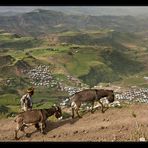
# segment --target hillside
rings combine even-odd
[[[148,98],[148,64],[147,60],[148,54],[148,37],[147,16],[137,16],[123,15],[119,16],[103,15],[98,16],[84,15],[80,15],[80,9],[77,16],[75,12],[67,14],[58,11],[37,9],[30,12],[13,13],[9,16],[9,12],[0,15],[0,134],[0,141],[14,141],[13,137],[13,133],[15,126],[13,121],[13,117],[20,112],[20,97],[25,94],[27,89],[32,86],[36,89],[33,98],[33,108],[37,109],[48,108],[55,103],[61,105],[63,113],[63,120],[57,120],[52,116],[47,122],[47,135],[42,135],[32,127],[27,131],[31,133],[31,138],[21,137],[21,141],[138,141],[143,137],[148,141],[147,128],[147,115],[146,117],[147,108]],[[116,106],[112,106],[103,114],[98,110],[93,114],[81,110],[83,115],[82,119],[77,118],[73,120],[70,118],[71,110],[67,107],[69,102],[67,101],[70,95],[87,88],[103,89],[112,89],[115,93],[115,100],[122,105]]]
[[[84,113],[83,118],[80,119],[76,118],[75,119],[67,118],[60,120],[53,120],[49,119],[48,118],[46,132],[48,133],[45,135],[43,135],[32,126],[25,130],[30,134],[31,138],[24,137],[22,132],[19,132],[18,136],[20,137],[20,140],[16,141],[14,138],[15,122],[12,120],[15,118],[1,119],[0,122],[0,141],[6,142],[8,141],[15,142],[36,142],[34,141],[43,142],[138,142],[143,140],[146,141],[148,140],[147,127],[147,112],[148,106],[144,104],[123,104],[123,107],[117,108],[111,108],[108,110],[103,114],[98,109],[93,115],[89,112]]]
[[[41,43],[42,42],[32,37],[25,37],[15,33],[9,33],[2,29],[0,31],[0,50],[5,49],[23,49],[27,48],[36,47],[40,45]]]
[[[67,75],[69,74],[82,80],[86,83],[92,86],[100,82],[109,82],[113,81],[118,80],[124,75],[133,74],[140,71],[145,69],[144,61],[140,61],[137,56],[136,58],[138,52],[135,47],[139,48],[138,43],[140,38],[131,34],[127,33],[128,34],[108,30],[104,31],[80,33],[78,32],[66,32],[62,34],[58,34],[44,37],[40,40],[40,47],[36,48],[37,44],[34,43],[35,48],[31,45],[28,45],[29,49],[23,42],[19,42],[21,48],[18,47],[17,43],[14,42],[14,46],[16,46],[16,51],[11,44],[10,48],[8,42],[4,43],[5,47],[2,48],[1,52],[3,56],[1,56],[1,60],[5,63],[4,57],[10,56],[13,60],[12,64],[8,63],[2,66],[1,66],[3,73],[7,73],[6,70],[8,65],[12,69],[12,73],[17,73],[17,71],[28,70],[32,67],[34,67],[40,64],[51,65],[52,70],[54,74],[60,74]],[[137,44],[134,48],[130,48],[126,45],[130,44],[134,44],[135,40]],[[94,75],[95,72],[97,77],[89,82],[91,75]],[[0,37],[4,38],[6,33],[2,33]],[[11,41],[15,41],[15,37],[11,37]],[[144,53],[146,54],[147,52],[141,50],[141,54]],[[30,38],[29,41],[34,39],[35,38]],[[26,47],[22,47],[21,45],[25,45]],[[54,61],[49,59],[56,59]],[[101,67],[101,71],[99,70]]]
[[[81,83],[85,83],[91,86],[96,85],[101,82],[111,82],[119,80],[122,80],[122,78],[129,75],[138,73],[147,70],[147,64],[145,60],[141,59],[141,55],[147,55],[145,40],[140,38],[137,34],[125,33],[115,31],[107,30],[99,30],[97,31],[90,31],[79,33],[81,32],[67,32],[54,34],[45,36],[40,39],[41,40],[37,39],[37,44],[34,42],[30,45],[20,41],[16,42],[16,35],[14,36],[10,32],[9,34],[3,31],[0,35],[3,40],[5,38],[6,43],[1,40],[5,47],[1,47],[1,58],[0,56],[1,64],[1,79],[9,79],[10,75],[15,77],[18,76],[25,82],[27,79],[25,80],[26,75],[24,72],[36,67],[39,65],[49,65],[52,75],[62,75],[63,78],[69,75],[80,79]],[[32,37],[27,39],[30,42],[36,40]],[[7,44],[11,41],[15,41],[13,45]],[[71,82],[66,78],[67,84]],[[22,39],[28,37],[21,37]],[[19,42],[20,46],[17,46]],[[91,78],[95,75],[96,77]],[[26,84],[24,87],[30,83]]]
[[[54,11],[50,10],[46,10],[38,9],[38,10],[26,13],[18,14],[17,14],[13,16],[0,16],[0,28],[3,29],[7,30],[9,32],[15,33],[27,36],[33,36],[37,37],[42,35],[46,35],[50,33],[52,33],[70,31],[92,30],[103,29],[107,29],[105,28],[113,29],[118,31],[131,32],[146,30],[147,26],[147,19],[145,19],[140,17],[128,16],[130,15],[124,16],[109,16],[105,15],[100,16],[82,15],[68,15],[61,12]]]
[[[148,72],[147,74],[148,66],[147,62],[148,50],[148,35],[147,31],[143,31],[146,21],[142,22],[138,20],[143,18],[128,16],[85,16],[68,15],[54,11],[40,10],[9,16],[0,16],[0,104],[4,105],[4,107],[8,108],[7,112],[3,114],[3,109],[0,114],[3,116],[11,116],[12,113],[17,113],[19,110],[19,100],[29,86],[35,86],[35,92],[33,100],[35,107],[46,107],[55,103],[60,103],[70,95],[80,90],[87,88],[107,86],[128,87],[142,87],[146,88],[148,85],[147,80]]]

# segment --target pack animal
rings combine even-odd
[[[111,103],[114,101],[114,94],[113,90],[96,89],[95,89],[87,89],[76,93],[70,97],[71,102],[72,114],[72,118],[74,118],[74,110],[80,119],[81,117],[78,111],[79,111],[79,109],[82,103],[86,102],[90,102],[92,106],[91,112],[93,113],[94,102],[96,101],[100,101],[99,102],[101,105],[102,110],[101,108],[102,113],[106,112],[104,111],[104,107],[101,101],[100,100],[101,98],[106,97],[110,104]]]
[[[17,134],[19,130],[23,132],[27,137],[29,135],[25,132],[24,128],[29,126],[30,125],[36,125],[34,126],[44,134],[45,133],[44,130],[46,127],[46,122],[47,118],[53,115],[55,115],[56,118],[58,118],[62,117],[62,112],[60,107],[58,106],[52,106],[51,108],[47,109],[39,109],[29,110],[25,112],[21,112],[20,114],[16,116],[15,120],[14,120],[17,124],[15,131],[15,139],[18,140]]]

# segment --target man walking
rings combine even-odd
[[[31,110],[33,105],[32,102],[32,96],[34,93],[34,88],[32,87],[28,89],[26,94],[22,96],[21,100],[20,98],[21,106],[21,110],[24,111]]]

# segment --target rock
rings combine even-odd
[[[109,119],[105,120],[108,121],[109,121]]]
[[[65,136],[69,135],[67,134],[69,133],[64,133]]]
[[[89,132],[85,130],[81,131],[86,134],[87,133]]]
[[[139,141],[143,142],[147,140],[143,137],[142,137],[138,139],[140,140]]]
[[[58,137],[61,137],[61,135],[58,135]]]
[[[102,129],[105,129],[105,127],[103,126],[99,127]]]
[[[72,133],[75,134],[79,132],[77,130]]]
[[[54,138],[57,136],[55,135],[51,136]]]

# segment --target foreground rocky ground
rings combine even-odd
[[[117,108],[109,108],[104,114],[99,110],[97,110],[93,115],[89,112],[85,113],[81,119],[76,118],[74,119],[69,118],[61,120],[54,122],[52,122],[48,120],[47,125],[47,130],[46,128],[47,134],[43,135],[39,132],[33,127],[32,126],[27,129],[28,133],[32,133],[30,138],[24,137],[22,132],[19,133],[20,139],[19,141],[14,140],[14,130],[16,125],[13,121],[13,118],[5,119],[1,119],[0,122],[0,141],[11,141],[15,142],[28,141],[41,141],[39,142],[47,141],[51,141],[49,142],[55,141],[59,142],[60,141],[66,142],[73,141],[71,142],[78,141],[96,141],[94,142],[107,141],[111,142],[118,141],[147,141],[148,139],[148,118],[147,114],[148,110],[148,105],[146,104],[125,104],[121,106],[123,107]]]

